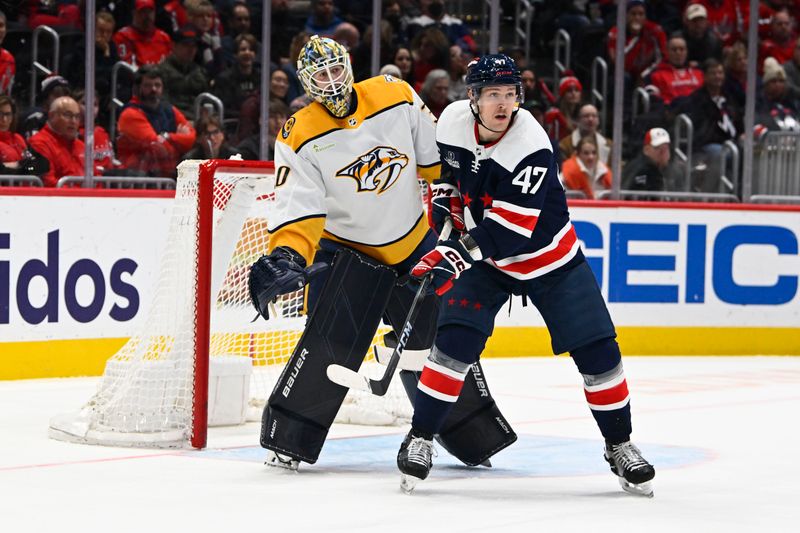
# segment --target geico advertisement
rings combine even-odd
[[[617,326],[800,327],[800,297],[798,293],[800,210],[790,211],[661,208],[571,207],[571,216],[588,261],[596,276]],[[543,325],[534,308],[515,301],[511,317],[505,311],[498,316],[498,325]]]
[[[166,241],[171,199],[150,198],[4,197],[0,198],[0,342],[61,339],[129,337],[145,313],[157,274],[160,256]]]
[[[599,282],[617,326],[800,327],[800,298],[798,294],[800,211],[608,207],[571,207],[572,218],[590,264]],[[0,197],[0,341],[130,337],[149,308],[169,225],[170,199],[102,198],[56,198]],[[498,315],[497,326],[537,326],[543,324],[535,308],[516,299],[509,314],[506,306]]]

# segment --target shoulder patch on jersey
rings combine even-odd
[[[297,119],[292,115],[284,124],[281,131],[281,135],[284,140],[288,138],[293,127]]]
[[[354,179],[358,187],[357,192],[363,192],[376,191],[379,195],[393,186],[403,169],[408,165],[409,157],[394,148],[386,146],[378,146],[360,156],[354,161],[337,171],[336,177],[344,177]]]

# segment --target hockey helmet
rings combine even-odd
[[[522,81],[520,72],[513,59],[502,53],[486,55],[472,62],[468,66],[468,72],[466,76],[466,84],[469,89],[472,89],[473,97],[476,101],[480,94],[480,90],[486,86],[499,85],[511,85],[515,86],[520,100],[522,96]]]
[[[323,105],[335,116],[340,118],[346,116],[349,108],[354,78],[348,52],[342,45],[331,39],[314,35],[305,45],[299,55],[297,62],[297,73],[307,95]]]

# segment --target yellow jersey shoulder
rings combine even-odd
[[[370,117],[388,109],[401,105],[413,105],[413,90],[405,81],[386,75],[380,75],[354,84],[354,90],[358,101],[356,110],[353,114],[340,118],[333,117],[322,104],[315,101],[293,114],[284,124],[276,141],[288,146],[292,151],[297,152],[307,142],[339,129],[357,129]]]

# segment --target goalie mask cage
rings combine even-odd
[[[141,330],[108,360],[95,394],[79,412],[55,416],[50,421],[50,436],[56,439],[92,444],[151,447],[205,447],[207,440],[210,361],[244,362],[249,368],[249,406],[247,420],[260,420],[261,411],[304,328],[303,291],[283,296],[272,306],[270,320],[253,320],[256,314],[250,302],[247,284],[250,265],[268,250],[267,220],[274,197],[274,168],[271,162],[212,160],[208,161],[185,161],[179,165],[176,192],[154,298]],[[397,379],[396,386],[384,398],[350,390],[336,421],[370,425],[391,425],[409,422],[412,408]],[[371,360],[362,365],[362,371],[376,376],[383,371]],[[375,343],[387,329],[382,329],[376,333]]]

